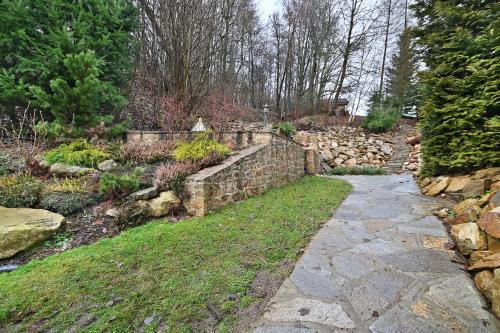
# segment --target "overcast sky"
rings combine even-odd
[[[260,12],[261,16],[263,22],[267,22],[269,16],[280,7],[280,0],[255,0],[256,3]]]

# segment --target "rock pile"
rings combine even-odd
[[[381,167],[388,161],[393,152],[393,143],[391,134],[367,134],[361,129],[349,127],[329,127],[322,131],[300,131],[295,134],[293,138],[295,141],[300,143],[307,149],[317,150],[320,156],[322,161],[331,167],[342,166],[367,166]]]
[[[405,140],[406,144],[410,145],[410,151],[408,155],[407,160],[403,163],[402,167],[403,171],[407,171],[412,172],[416,175],[418,173],[422,164],[421,149],[421,133],[413,133],[408,135]]]
[[[435,212],[450,229],[450,233],[456,244],[458,251],[468,258],[467,269],[474,274],[474,280],[477,288],[491,300],[493,310],[500,318],[500,167],[480,170],[472,174],[452,177],[446,176],[420,179],[419,184],[423,193],[432,196],[448,196],[458,202],[452,210],[444,209]]]

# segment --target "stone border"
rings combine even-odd
[[[242,150],[219,165],[207,168],[187,178],[185,186],[187,197],[184,204],[190,214],[201,216],[208,212],[222,207],[228,204],[243,200],[251,196],[263,193],[270,189],[293,181],[305,175],[305,154],[302,146],[294,141],[268,132],[269,142],[252,146]]]

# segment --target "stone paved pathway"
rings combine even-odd
[[[290,276],[271,300],[263,317],[255,326],[254,333],[360,332],[389,333],[432,332],[500,332],[500,322],[489,312],[485,310],[484,300],[460,265],[453,262],[454,252],[445,249],[444,244],[448,241],[447,234],[439,220],[432,215],[431,210],[439,204],[436,199],[427,198],[420,194],[410,175],[393,175],[389,176],[355,176],[341,177],[351,182],[354,188],[352,193],[314,238]]]

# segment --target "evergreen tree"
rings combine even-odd
[[[500,34],[498,30],[500,22],[498,14],[500,6],[496,0],[418,0],[413,7],[419,21],[415,32],[422,49],[422,57],[428,69],[420,74],[423,85],[423,105],[421,111],[422,120],[424,171],[430,174],[465,171],[483,167],[500,165],[500,96],[499,92],[500,78]]]
[[[50,112],[48,118],[67,124],[76,119],[81,119],[80,125],[94,125],[98,111],[103,115],[111,113],[125,103],[122,89],[127,83],[132,65],[133,38],[132,33],[136,24],[136,10],[130,0],[112,0],[108,1],[96,0],[25,0],[7,1],[0,1],[0,110],[14,118],[15,106],[25,106],[29,99],[34,105]]]
[[[417,90],[416,69],[416,62],[411,41],[410,31],[407,27],[399,37],[397,52],[392,56],[391,63],[387,71],[388,75],[386,98],[389,105],[400,110],[405,107],[415,105],[415,95]]]

